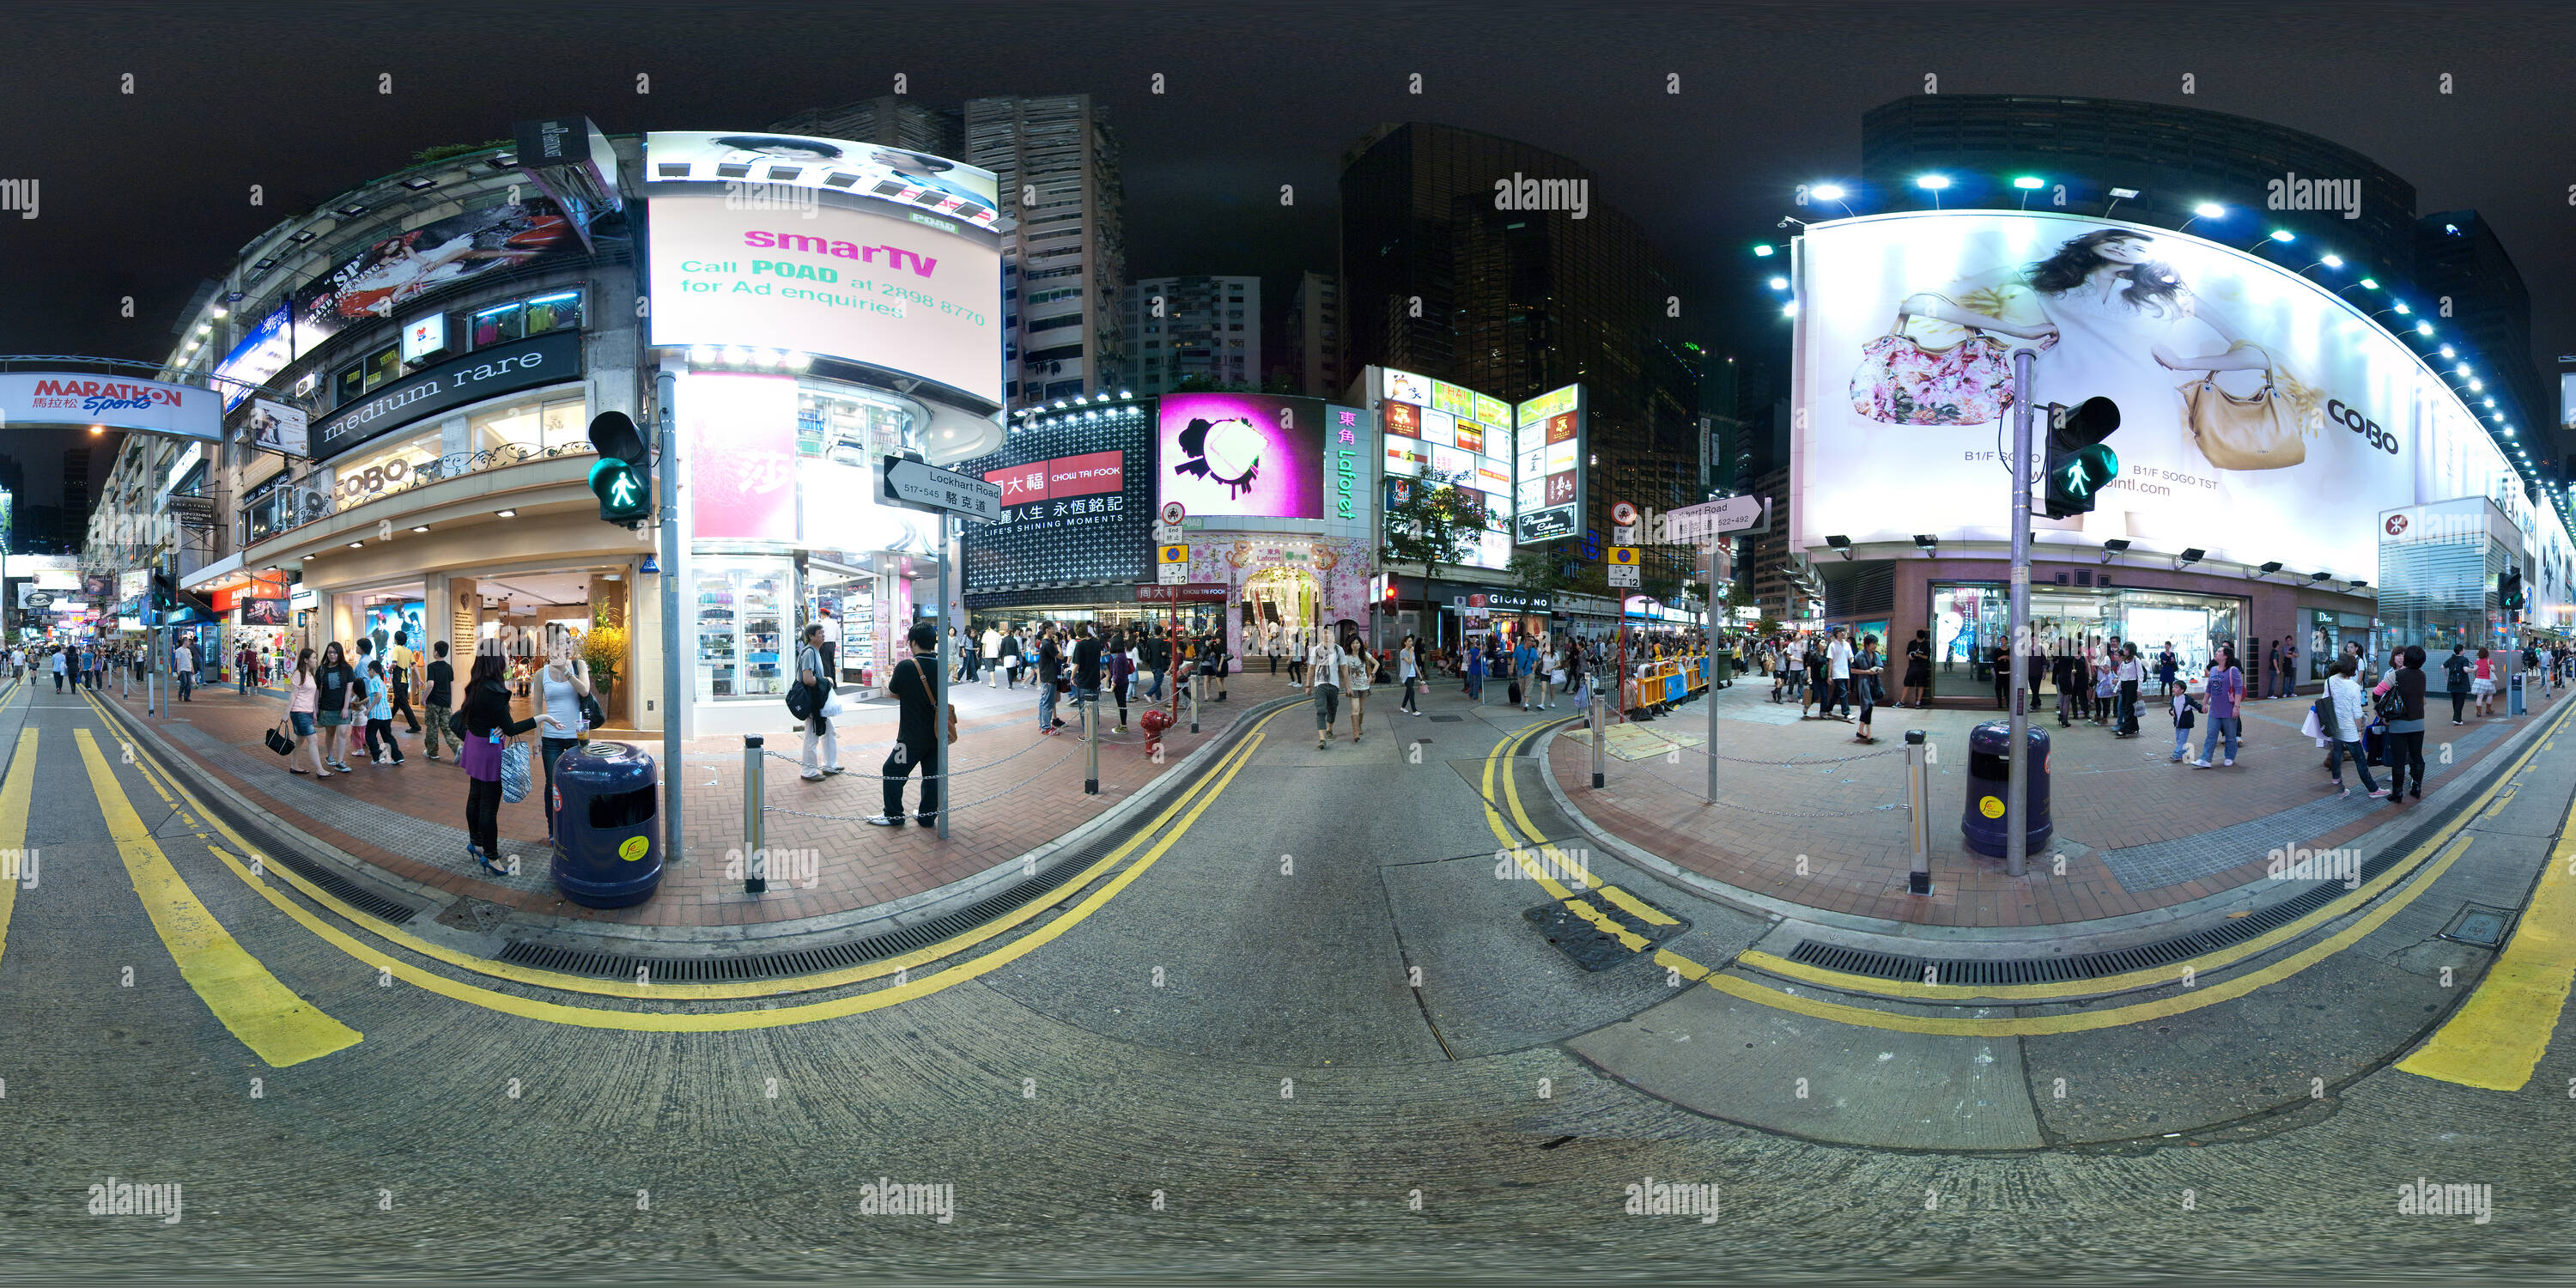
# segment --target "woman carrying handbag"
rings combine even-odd
[[[474,660],[455,725],[462,741],[457,756],[470,781],[467,808],[470,856],[486,871],[504,876],[505,870],[498,860],[497,813],[503,797],[502,773],[506,746],[524,752],[524,748],[506,740],[535,728],[535,720],[511,720],[512,698],[505,661],[497,653],[478,653]]]
[[[299,652],[294,670],[289,680],[289,700],[287,720],[293,739],[285,753],[291,758],[298,742],[312,759],[314,778],[331,777],[331,771],[324,765],[320,743],[316,738],[319,690],[314,674],[312,649],[306,648]],[[290,764],[289,772],[298,776],[306,774],[305,769]]]

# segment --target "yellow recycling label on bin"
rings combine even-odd
[[[640,835],[629,838],[618,847],[618,854],[623,859],[630,862],[641,860],[649,850],[649,838]]]
[[[1990,819],[2001,818],[2005,812],[2005,805],[2000,798],[1993,796],[1988,796],[1980,799],[1979,806],[1981,812]]]

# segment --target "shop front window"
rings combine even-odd
[[[579,395],[522,402],[480,413],[469,418],[469,443],[476,452],[514,446],[530,454],[587,444],[586,401]]]
[[[697,697],[704,701],[783,696],[794,665],[786,647],[784,610],[792,603],[793,567],[786,558],[701,558],[695,561],[691,615],[697,666]]]

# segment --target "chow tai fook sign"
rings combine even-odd
[[[221,396],[206,388],[91,373],[0,372],[0,427],[34,425],[94,425],[114,429],[163,434],[209,442],[221,441]]]
[[[327,459],[391,431],[460,406],[516,391],[580,378],[583,367],[583,335],[578,332],[560,332],[484,349],[382,387],[370,396],[309,424],[309,438],[314,459]]]
[[[1136,586],[1136,602],[1143,604],[1220,604],[1229,601],[1230,589],[1225,583],[1185,583],[1166,585],[1142,584]]]
[[[1002,502],[1012,520],[1026,521],[1049,517],[1065,517],[1073,513],[1120,513],[1123,509],[1121,494],[1125,487],[1124,452],[1112,451],[1088,453],[982,472],[984,480],[1003,488]],[[1070,504],[1078,498],[1103,498],[1096,509],[1085,499],[1079,512]]]

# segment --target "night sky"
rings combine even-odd
[[[1375,122],[1426,119],[1514,137],[1570,155],[1602,176],[1594,199],[1629,212],[1683,265],[1704,344],[1762,344],[1764,292],[1744,248],[1770,237],[1796,183],[1856,173],[1860,113],[1938,77],[1943,93],[2057,93],[2174,103],[2275,121],[2356,148],[2415,184],[2419,213],[2472,206],[2490,218],[2534,293],[2535,360],[2554,387],[2560,353],[2576,354],[2576,143],[2564,97],[2576,56],[2576,5],[1582,5],[1095,5],[1062,0],[1049,5],[540,5],[10,5],[0,10],[0,177],[42,180],[41,217],[0,219],[0,353],[76,352],[159,360],[191,291],[253,236],[337,192],[403,166],[423,146],[506,138],[515,119],[586,113],[608,131],[760,127],[798,110],[886,93],[902,71],[915,98],[945,107],[975,95],[1089,92],[1109,106],[1123,142],[1130,273],[1262,273],[1275,324],[1299,269],[1332,269],[1339,154]],[[30,476],[59,473],[58,462],[29,459]]]

